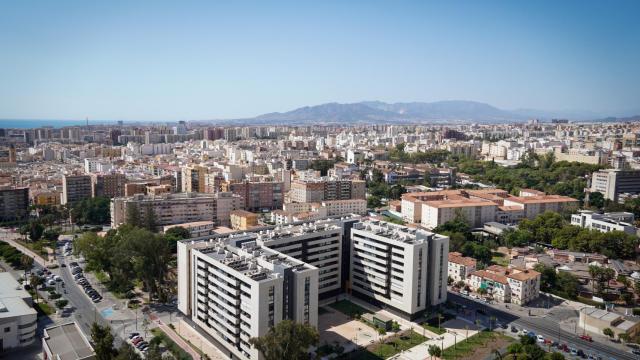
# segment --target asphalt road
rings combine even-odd
[[[484,323],[488,325],[488,317],[495,316],[498,322],[505,323],[510,326],[515,325],[519,330],[526,329],[553,341],[561,343],[566,343],[570,348],[581,349],[587,354],[591,354],[602,357],[604,359],[627,360],[638,360],[640,357],[631,353],[631,349],[625,352],[620,349],[598,342],[590,342],[580,339],[576,334],[562,330],[557,322],[552,321],[543,317],[523,317],[519,314],[508,312],[501,309],[497,309],[487,304],[483,303],[449,292],[448,295],[449,299],[456,303],[464,305],[471,310],[483,309],[486,315],[479,315],[479,317]]]

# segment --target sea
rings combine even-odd
[[[26,119],[0,119],[0,128],[26,129],[44,127],[52,127],[57,128],[69,126],[83,126],[87,124],[87,120],[60,120],[50,119],[46,120]],[[89,125],[108,125],[117,124],[117,120],[88,120]],[[125,124],[131,124],[135,122],[124,121]]]

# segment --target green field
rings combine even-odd
[[[413,331],[409,330],[387,339],[381,344],[375,344],[371,345],[365,349],[349,354],[346,354],[342,357],[346,358],[360,360],[379,360],[386,359],[399,353],[402,351],[407,350],[428,340],[429,339]]]
[[[510,342],[514,341],[513,339],[497,333],[486,331],[481,331],[465,340],[457,343],[454,350],[454,346],[445,349],[442,355],[442,359],[449,360],[466,358],[479,348],[483,348],[487,346],[487,344],[494,340],[503,339]]]

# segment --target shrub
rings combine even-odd
[[[50,293],[49,298],[50,299],[54,300],[57,299],[61,298],[61,294],[53,292],[54,293]]]
[[[64,299],[60,299],[55,302],[56,307],[58,307],[60,309],[64,308],[68,303],[68,300]]]

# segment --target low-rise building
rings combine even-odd
[[[172,228],[181,227],[189,231],[191,238],[201,237],[213,234],[216,227],[216,224],[212,221],[201,221],[197,222],[193,222],[163,226],[163,232],[166,232]]]
[[[606,327],[613,331],[615,337],[618,338],[622,334],[626,334],[632,339],[640,335],[640,322],[636,317],[626,316],[616,313],[596,308],[584,307],[580,310],[579,319],[579,324],[578,326],[591,333],[600,335]]]
[[[473,291],[480,291],[481,289],[494,299],[503,302],[510,302],[515,304],[524,305],[539,297],[541,273],[530,269],[508,268],[502,266],[494,265],[482,270],[477,270],[471,273],[467,283],[471,287]]]
[[[32,306],[32,297],[13,277],[10,273],[4,272],[0,274],[0,351],[28,346],[34,343],[36,334],[37,322],[37,312]]]
[[[635,214],[626,212],[607,213],[601,214],[588,210],[583,210],[571,215],[571,224],[585,228],[597,230],[601,232],[621,231],[631,235],[637,235],[638,229],[633,224]]]
[[[464,257],[461,253],[457,252],[450,252],[448,255],[448,276],[455,282],[462,281],[466,281],[469,275],[476,270],[476,260],[470,257]]]
[[[231,228],[237,230],[247,230],[258,225],[258,214],[243,210],[235,210],[230,213]]]
[[[83,334],[80,327],[74,322],[64,324],[56,325],[44,329],[42,340],[43,356],[43,360],[92,360],[96,358],[96,354],[88,339]]]

